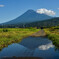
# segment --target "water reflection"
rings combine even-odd
[[[40,51],[41,50],[48,50],[49,48],[53,48],[55,46],[51,43],[53,42],[46,44],[47,45],[42,45],[38,47]]]
[[[42,45],[46,45],[53,42],[51,42],[51,41],[44,37],[29,37],[23,40],[23,41],[18,44],[20,44],[26,47],[27,48],[31,49],[35,49],[41,46]]]
[[[39,57],[47,59],[59,59],[59,52],[54,50],[56,49],[55,48],[53,44],[52,45],[52,40],[51,42],[48,38],[42,37],[35,37],[37,38],[33,37],[30,37],[23,39],[22,42],[18,43],[14,43],[11,45],[10,45],[2,50],[1,52],[0,50],[0,57],[4,57],[5,56],[10,57],[14,56],[19,57]]]

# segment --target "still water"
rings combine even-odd
[[[44,59],[59,59],[59,50],[56,50],[54,44],[53,46],[52,41],[45,37],[29,37],[24,39],[19,43],[14,43],[10,45],[9,46],[4,48],[4,50],[3,48],[1,52],[0,50],[0,57],[14,57],[12,56],[21,57],[40,57]]]

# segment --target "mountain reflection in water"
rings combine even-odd
[[[47,38],[43,37],[29,37],[24,39],[19,43],[14,43],[5,48],[1,51],[0,52],[0,57],[14,57],[12,56],[21,57],[40,57],[44,59],[44,58],[47,59],[59,59],[59,51],[55,50],[55,46],[51,43],[53,42]]]

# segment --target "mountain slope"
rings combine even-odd
[[[26,27],[48,27],[55,26],[59,26],[59,17],[55,18],[54,18],[42,21],[34,22],[25,24]]]
[[[13,20],[12,20],[8,22],[2,24],[12,24],[23,23],[27,23],[31,22],[40,21],[48,19],[49,19],[53,18],[49,16],[44,14],[39,14],[37,13],[33,10],[29,10],[27,11],[22,15]]]

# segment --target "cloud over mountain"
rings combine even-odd
[[[55,15],[56,13],[54,11],[43,8],[39,9],[38,8],[36,12],[42,14],[51,15]]]

